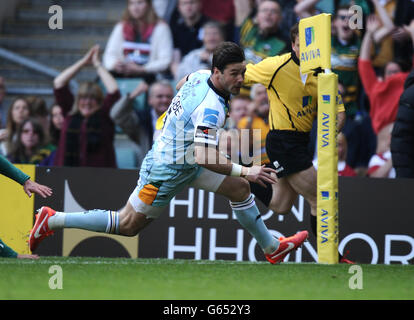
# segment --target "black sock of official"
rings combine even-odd
[[[249,181],[251,192],[257,198],[268,208],[272,198],[273,192],[271,184],[266,183],[267,188],[255,183]]]
[[[316,216],[313,216],[311,213],[310,218],[310,223],[312,232],[316,237],[317,235],[317,223]]]

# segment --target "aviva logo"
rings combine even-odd
[[[307,47],[315,41],[314,26],[305,28],[305,41]]]
[[[302,101],[302,108],[303,108],[307,106],[312,104],[312,96],[303,96]]]
[[[330,199],[329,195],[329,191],[321,191],[321,194],[322,200],[328,200]]]
[[[322,95],[322,102],[325,104],[329,104],[330,102],[330,95]]]

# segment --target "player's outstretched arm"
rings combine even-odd
[[[52,194],[52,189],[46,186],[38,184],[38,183],[31,181],[29,176],[15,166],[3,156],[0,156],[0,174],[4,175],[22,185],[26,194],[30,197],[32,193],[36,193],[45,198]]]
[[[277,183],[276,172],[274,169],[263,166],[258,166],[246,167],[233,163],[222,155],[219,152],[214,146],[207,147],[202,145],[195,145],[195,160],[197,164],[207,169],[224,175],[244,177],[249,181],[259,184],[266,188],[266,183],[272,184]]]

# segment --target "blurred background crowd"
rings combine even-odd
[[[83,8],[81,1],[23,0],[16,8],[15,17],[4,20],[0,35],[0,48],[8,49],[1,53],[0,76],[0,152],[13,162],[50,166],[73,166],[137,168],[158,134],[155,123],[168,107],[176,92],[174,84],[189,73],[202,69],[210,69],[214,49],[223,41],[234,41],[244,48],[247,63],[256,63],[269,56],[279,55],[292,51],[289,36],[290,27],[303,18],[322,13],[332,13],[332,69],[337,75],[347,117],[345,128],[338,136],[338,173],[342,176],[397,177],[392,160],[394,156],[409,166],[414,160],[414,138],[407,139],[414,131],[414,97],[409,87],[413,82],[414,0],[398,0],[172,0],[87,1],[88,9]],[[251,136],[262,146],[260,162],[269,162],[264,148],[268,125],[269,103],[265,87],[259,84],[249,88],[243,88],[240,95],[232,97],[230,111],[225,130],[220,134],[220,141],[228,140],[224,153],[229,154],[240,129],[261,129],[259,136]],[[41,18],[39,9],[53,3],[63,7],[63,30],[45,30],[45,38],[35,26],[49,16],[45,10]],[[363,28],[352,28],[353,11],[348,9],[354,5],[362,10]],[[25,74],[34,81],[45,85],[25,84],[21,76]],[[89,41],[79,41],[73,34],[86,34]],[[414,177],[409,169],[400,172],[399,176]],[[309,151],[315,152],[315,129]],[[103,27],[103,20],[111,21],[110,27]],[[36,73],[49,73],[47,80]],[[24,37],[33,33],[35,41]],[[55,73],[47,71],[54,66]],[[27,41],[18,42],[20,37]],[[19,71],[22,65],[26,71]]]

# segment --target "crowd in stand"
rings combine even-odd
[[[178,0],[174,1],[128,0],[124,14],[110,34],[105,48],[93,47],[80,60],[63,70],[53,81],[55,101],[50,107],[38,97],[18,97],[8,106],[3,104],[7,79],[0,78],[0,152],[13,162],[53,166],[121,167],[121,156],[117,157],[119,141],[127,138],[129,150],[134,150],[134,167],[139,167],[142,157],[149,149],[158,132],[156,125],[157,120],[167,109],[174,95],[176,82],[192,72],[202,69],[210,69],[214,49],[223,41],[233,41],[243,47],[247,63],[256,63],[269,56],[279,55],[292,51],[289,36],[290,27],[301,19],[323,12],[332,13],[332,71],[338,74],[338,85],[346,110],[347,119],[342,133],[338,135],[338,175],[347,176],[391,177],[399,176],[414,177],[414,138],[410,138],[414,131],[413,82],[414,2],[395,0],[278,0]],[[266,135],[269,130],[268,120],[269,104],[265,87],[257,85],[251,88],[243,88],[239,96],[233,97],[225,131],[221,133],[220,141],[236,136],[239,129],[260,129],[260,136],[251,136],[249,140],[258,139],[261,147],[259,162],[269,163],[264,146]],[[69,83],[85,66],[94,66],[98,81],[81,83],[77,92],[71,92]],[[355,4],[363,10],[363,29],[351,28],[354,13],[348,9]],[[133,88],[125,89],[121,84],[132,79],[137,80]],[[315,133],[309,147],[313,153],[315,148]],[[232,151],[228,143],[222,152],[229,155]],[[393,164],[394,153],[399,166],[396,171]]]

